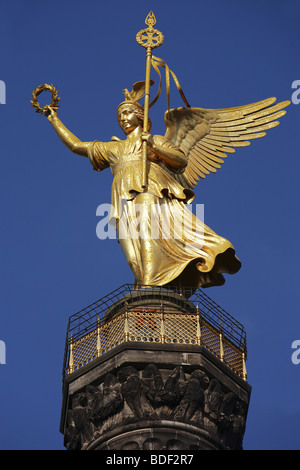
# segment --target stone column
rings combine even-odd
[[[175,341],[171,343],[144,341],[130,341],[130,326],[127,339],[87,364],[68,374],[64,379],[63,402],[61,421],[61,431],[64,435],[64,443],[67,449],[108,450],[179,450],[186,451],[210,449],[215,450],[241,450],[251,390],[250,384],[199,341],[184,344]],[[111,321],[119,313],[110,308],[107,321]],[[182,304],[179,309],[182,315]],[[166,310],[171,305],[165,305]]]

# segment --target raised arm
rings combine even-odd
[[[62,141],[73,153],[86,157],[88,157],[88,147],[90,146],[90,142],[83,142],[68,130],[57,116],[57,112],[49,106],[49,114],[47,118],[54,128],[59,137]]]

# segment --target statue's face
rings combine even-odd
[[[128,134],[138,127],[140,126],[140,122],[133,109],[128,106],[122,106],[118,111],[118,121],[120,125],[120,126],[125,133]]]

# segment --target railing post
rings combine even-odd
[[[164,311],[163,304],[161,304],[161,334],[160,332],[161,343],[165,343],[165,336],[164,319]]]
[[[243,369],[242,372],[242,378],[245,380],[247,380],[247,376],[246,363],[245,356],[245,352],[243,349],[242,358]]]
[[[125,314],[124,331],[124,336],[125,342],[129,341],[129,333],[128,318],[128,314],[127,303],[126,301],[125,308]]]
[[[196,332],[197,345],[201,345],[201,331],[200,314],[199,307],[198,303],[196,307],[197,317],[197,334]]]
[[[72,373],[74,371],[74,367],[73,352],[73,338],[71,334],[70,343],[70,347],[69,360],[68,369],[68,373]]]
[[[220,326],[219,333],[220,350],[220,359],[223,363],[224,361],[224,357],[223,340],[223,335],[221,327]]]
[[[97,325],[97,357],[100,357],[102,353],[101,342],[101,337],[100,332],[101,334],[100,320],[98,316]]]

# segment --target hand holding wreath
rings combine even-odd
[[[58,92],[55,86],[46,84],[42,85],[40,85],[33,91],[32,96],[32,100],[31,102],[32,106],[36,111],[38,113],[42,115],[43,114],[47,117],[51,115],[52,117],[53,115],[53,110],[56,112],[58,108],[58,104],[60,99],[58,96]],[[50,104],[51,105],[45,105],[42,109],[38,101],[38,96],[41,92],[46,90],[52,92],[52,100]]]

